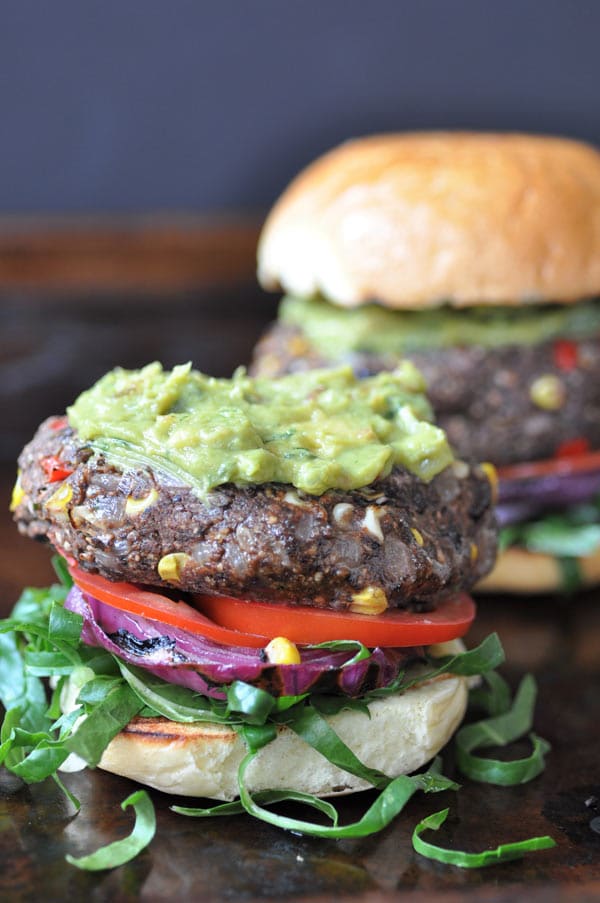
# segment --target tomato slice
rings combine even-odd
[[[514,480],[535,478],[550,475],[565,475],[582,472],[600,470],[600,450],[583,454],[523,463],[497,468],[498,475],[501,480]]]
[[[215,622],[226,627],[284,636],[293,642],[301,644],[319,643],[335,640],[358,640],[367,646],[397,647],[421,645],[442,642],[465,635],[475,616],[475,604],[468,594],[460,593],[440,602],[434,611],[418,613],[395,609],[376,616],[362,615],[344,611],[246,601],[228,597],[203,595],[195,597],[202,610]]]
[[[468,594],[461,593],[440,602],[433,612],[417,613],[400,610],[389,611],[376,617],[309,607],[247,601],[221,596],[198,595],[193,598],[201,611],[182,601],[175,602],[158,591],[145,589],[126,582],[111,582],[97,575],[92,575],[70,565],[71,576],[79,588],[105,603],[121,610],[188,631],[225,645],[263,648],[274,636],[284,636],[294,643],[308,644],[339,640],[357,640],[368,646],[398,647],[424,645],[446,641],[465,635],[475,616],[475,604]]]
[[[560,444],[556,451],[555,456],[557,458],[565,458],[563,457],[575,458],[591,452],[589,441],[583,437],[579,437],[574,439],[568,440]]]
[[[254,633],[241,633],[237,630],[221,626],[213,622],[199,611],[182,601],[175,602],[158,591],[148,590],[127,582],[111,582],[98,575],[92,575],[70,564],[69,570],[76,585],[82,590],[102,602],[120,610],[203,636],[220,644],[258,648],[264,647],[272,637],[271,635],[260,636]]]

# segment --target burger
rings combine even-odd
[[[395,367],[400,359],[411,359],[423,374],[435,413],[458,457],[493,463],[499,474],[498,518],[502,529],[498,565],[480,585],[482,589],[530,592],[570,589],[600,581],[600,154],[592,147],[573,140],[520,134],[404,133],[368,137],[343,144],[312,164],[293,181],[270,212],[260,240],[257,271],[264,287],[285,290],[277,321],[257,346],[252,373],[270,375],[341,363],[349,363],[360,377]]]
[[[39,744],[42,729],[31,713],[48,718],[33,690],[27,731],[13,733],[11,743],[27,735],[36,754],[32,781],[61,768],[96,765],[168,793],[229,801],[241,794],[246,808],[256,813],[258,794],[288,793],[324,797],[380,786],[422,767],[444,746],[464,716],[470,675],[493,668],[500,658],[496,647],[467,653],[459,641],[474,618],[474,605],[466,591],[492,568],[497,538],[488,470],[454,457],[442,429],[433,424],[420,375],[411,363],[359,380],[349,366],[270,378],[251,378],[241,369],[230,379],[209,378],[184,364],[168,371],[156,362],[140,370],[116,369],[102,378],[62,415],[48,418],[22,453],[11,507],[21,533],[49,543],[62,557],[67,589],[26,593],[9,623],[30,642],[24,658],[31,679],[48,676],[54,686],[52,740]],[[9,719],[13,726],[27,708],[20,700]],[[26,775],[22,754],[15,769]]]

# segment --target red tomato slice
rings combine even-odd
[[[475,602],[463,592],[440,602],[435,611],[420,614],[394,609],[376,617],[309,607],[246,601],[220,596],[198,595],[193,598],[202,612],[182,601],[175,602],[157,591],[143,589],[127,582],[111,582],[97,575],[92,575],[70,565],[71,576],[80,588],[101,601],[118,609],[195,633],[221,644],[262,648],[275,636],[284,636],[294,643],[307,644],[339,640],[358,640],[368,646],[400,647],[433,644],[464,636],[475,616]]]
[[[269,642],[271,635],[260,636],[223,627],[213,622],[197,610],[183,601],[175,602],[158,591],[147,590],[126,582],[111,582],[98,575],[93,575],[83,571],[75,566],[70,565],[69,570],[76,585],[82,590],[100,601],[120,610],[200,635],[220,644],[261,648]]]
[[[588,440],[582,437],[579,437],[574,439],[568,440],[560,444],[556,451],[555,458],[574,457],[578,457],[582,455],[590,453],[590,444]]]
[[[501,480],[512,480],[527,479],[550,475],[564,475],[581,472],[600,470],[600,450],[583,454],[523,463],[497,468],[498,475]]]
[[[368,646],[398,647],[432,644],[464,636],[475,616],[475,604],[468,594],[462,593],[440,602],[433,612],[417,613],[401,610],[391,610],[376,616],[362,615],[344,611],[246,601],[228,597],[202,595],[195,597],[202,610],[216,623],[243,631],[250,630],[275,636],[280,634],[295,643],[305,644],[326,642],[332,640],[357,640]]]

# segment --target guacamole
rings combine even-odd
[[[525,305],[518,307],[474,307],[459,309],[446,306],[418,311],[392,310],[376,304],[368,304],[352,309],[340,308],[320,298],[304,299],[289,296],[282,300],[279,313],[279,321],[300,328],[313,347],[326,359],[339,360],[345,355],[359,352],[377,354],[402,354],[407,352],[455,346],[475,345],[490,348],[519,344],[530,345],[557,338],[584,339],[600,333],[600,299],[585,301],[572,305]]]
[[[350,367],[296,374],[275,379],[251,378],[240,368],[230,380],[209,377],[184,364],[166,372],[158,362],[139,370],[114,369],[81,395],[68,410],[69,421],[84,441],[121,467],[153,466],[194,487],[202,496],[221,484],[251,485],[272,482],[288,484],[315,496],[334,488],[345,490],[363,487],[388,474],[394,465],[401,465],[427,482],[454,459],[443,431],[429,422],[432,412],[423,394],[424,382],[414,366],[406,361],[394,371],[358,381]]]

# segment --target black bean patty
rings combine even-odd
[[[268,484],[242,488],[227,483],[202,500],[189,487],[176,484],[157,469],[123,471],[84,445],[64,420],[46,420],[20,457],[21,475],[15,517],[22,532],[35,538],[48,539],[55,547],[74,557],[81,567],[110,579],[172,587],[191,592],[207,591],[259,600],[358,610],[375,606],[426,608],[441,594],[469,587],[490,570],[495,555],[497,530],[491,507],[491,487],[482,469],[458,461],[427,484],[401,468],[366,489],[346,492],[329,491],[320,497],[309,496],[283,484]],[[64,470],[74,469],[70,476],[49,483],[48,456],[55,456]],[[163,557],[176,553],[179,558],[167,560],[178,572],[165,575]]]
[[[563,443],[584,437],[592,448],[600,448],[600,337],[569,344],[577,349],[574,366],[561,354],[556,342],[488,348],[477,346],[454,347],[407,353],[403,356],[414,362],[427,381],[427,394],[436,414],[437,421],[447,433],[450,442],[460,457],[489,461],[499,465],[552,457]],[[311,347],[297,327],[275,323],[256,347],[251,373],[270,376],[339,363],[325,360]],[[343,362],[350,363],[359,375],[364,376],[396,367],[401,357],[354,353]],[[550,408],[539,404],[539,394],[544,402],[544,383],[534,402],[540,378],[545,379],[547,391],[550,376]]]

